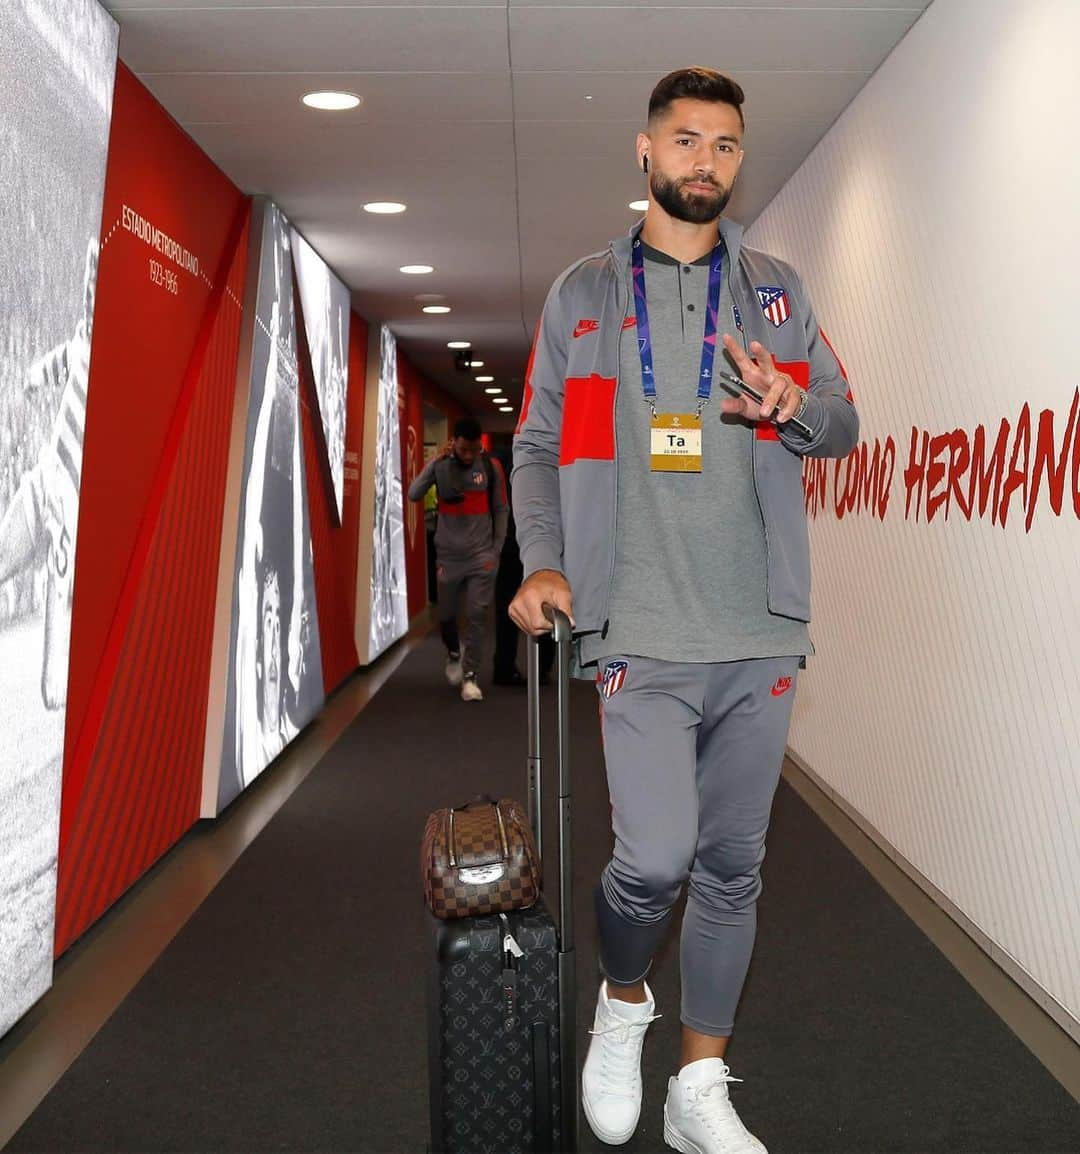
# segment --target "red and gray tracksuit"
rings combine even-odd
[[[435,537],[438,589],[438,610],[443,639],[449,651],[460,652],[464,674],[476,674],[481,665],[486,617],[491,601],[498,561],[506,535],[509,513],[505,475],[499,462],[481,453],[469,467],[462,464],[454,454],[433,458],[409,486],[409,500],[421,500],[433,483],[438,494],[438,517]],[[457,619],[462,595],[464,599],[465,631],[459,642]]]
[[[619,478],[619,466],[642,470],[643,484],[655,483],[620,435],[615,411],[623,387],[641,405],[640,372],[620,381],[620,338],[635,322],[628,267],[639,224],[629,234],[560,275],[548,296],[527,370],[523,408],[514,446],[513,500],[525,576],[545,568],[563,572],[571,586],[576,630],[599,665],[585,671],[579,644],[575,672],[596,677],[601,698],[606,761],[612,802],[615,851],[597,893],[602,968],[611,982],[633,984],[646,973],[682,886],[689,879],[687,911],[682,930],[683,1022],[704,1034],[729,1034],[752,948],[765,834],[786,741],[799,656],[675,661],[635,649],[624,620],[615,629],[628,649],[610,653],[596,641],[607,637],[617,561]],[[803,456],[843,457],[857,444],[858,419],[842,368],[813,316],[805,290],[790,265],[741,245],[741,227],[724,219],[719,226],[726,250],[725,278],[745,346],[755,338],[771,351],[779,368],[809,393],[803,419],[814,434],[766,422],[746,427],[747,492],[756,498],[764,544],[762,613],[806,623],[811,615],[809,546],[801,479]],[[657,606],[657,612],[678,612],[678,606]]]

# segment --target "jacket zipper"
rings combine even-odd
[[[604,619],[601,631],[601,640],[606,639],[609,626],[608,615],[613,588],[616,559],[616,542],[619,468],[618,460],[617,399],[621,383],[618,339],[616,345],[615,374],[615,387],[613,391],[612,410],[613,463],[614,473],[611,530],[611,543],[608,587],[604,607]],[[625,301],[616,311],[618,315],[618,323],[622,326],[626,313]],[[621,280],[616,279],[616,305],[619,305]]]
[[[752,433],[751,450],[752,481],[762,524],[766,556],[766,609],[771,612],[771,600],[770,583],[771,565],[768,523],[763,510],[758,484],[757,471],[757,439],[756,424]],[[749,318],[755,315],[752,309],[744,309],[743,314],[747,319],[744,323],[742,337],[745,352],[750,356],[749,349],[749,340],[746,330],[750,322]],[[732,295],[733,301],[735,296],[735,280],[732,276]]]

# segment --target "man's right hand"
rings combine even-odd
[[[537,570],[522,584],[509,607],[509,615],[518,627],[528,634],[538,636],[551,631],[553,624],[543,615],[543,604],[549,603],[567,614],[573,627],[572,600],[571,589],[564,575],[556,570]]]

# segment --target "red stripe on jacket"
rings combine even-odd
[[[778,372],[784,373],[791,377],[795,384],[804,390],[809,388],[809,361],[786,362],[775,360],[774,364]],[[779,436],[775,424],[770,420],[756,422],[756,439],[761,440],[779,441]]]
[[[823,340],[836,360],[842,377],[847,384],[848,382],[848,377],[844,366],[835,349],[822,328],[819,325],[819,332]],[[847,400],[854,404],[854,398],[849,386],[847,394]]]
[[[540,335],[541,318],[536,327],[525,374],[522,406],[515,433],[520,433],[525,424],[533,395],[532,378],[534,364]]]
[[[448,502],[440,500],[438,506],[438,515],[451,517],[477,515],[490,516],[490,509],[487,488],[474,490],[465,490],[463,500],[459,502]]]
[[[586,378],[567,378],[565,384],[560,449],[560,465],[569,465],[580,459],[613,461],[615,453],[614,422],[614,404],[616,379],[593,374]]]

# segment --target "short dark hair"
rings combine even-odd
[[[674,101],[683,98],[728,104],[734,107],[738,113],[741,127],[745,129],[742,107],[745,97],[741,86],[730,78],[714,70],[702,67],[691,67],[673,71],[661,79],[654,88],[649,100],[648,117],[650,122],[665,112]]]
[[[470,441],[476,441],[480,439],[482,435],[482,431],[480,423],[474,418],[470,417],[462,417],[455,421],[453,428],[453,436],[455,439],[460,437]]]

